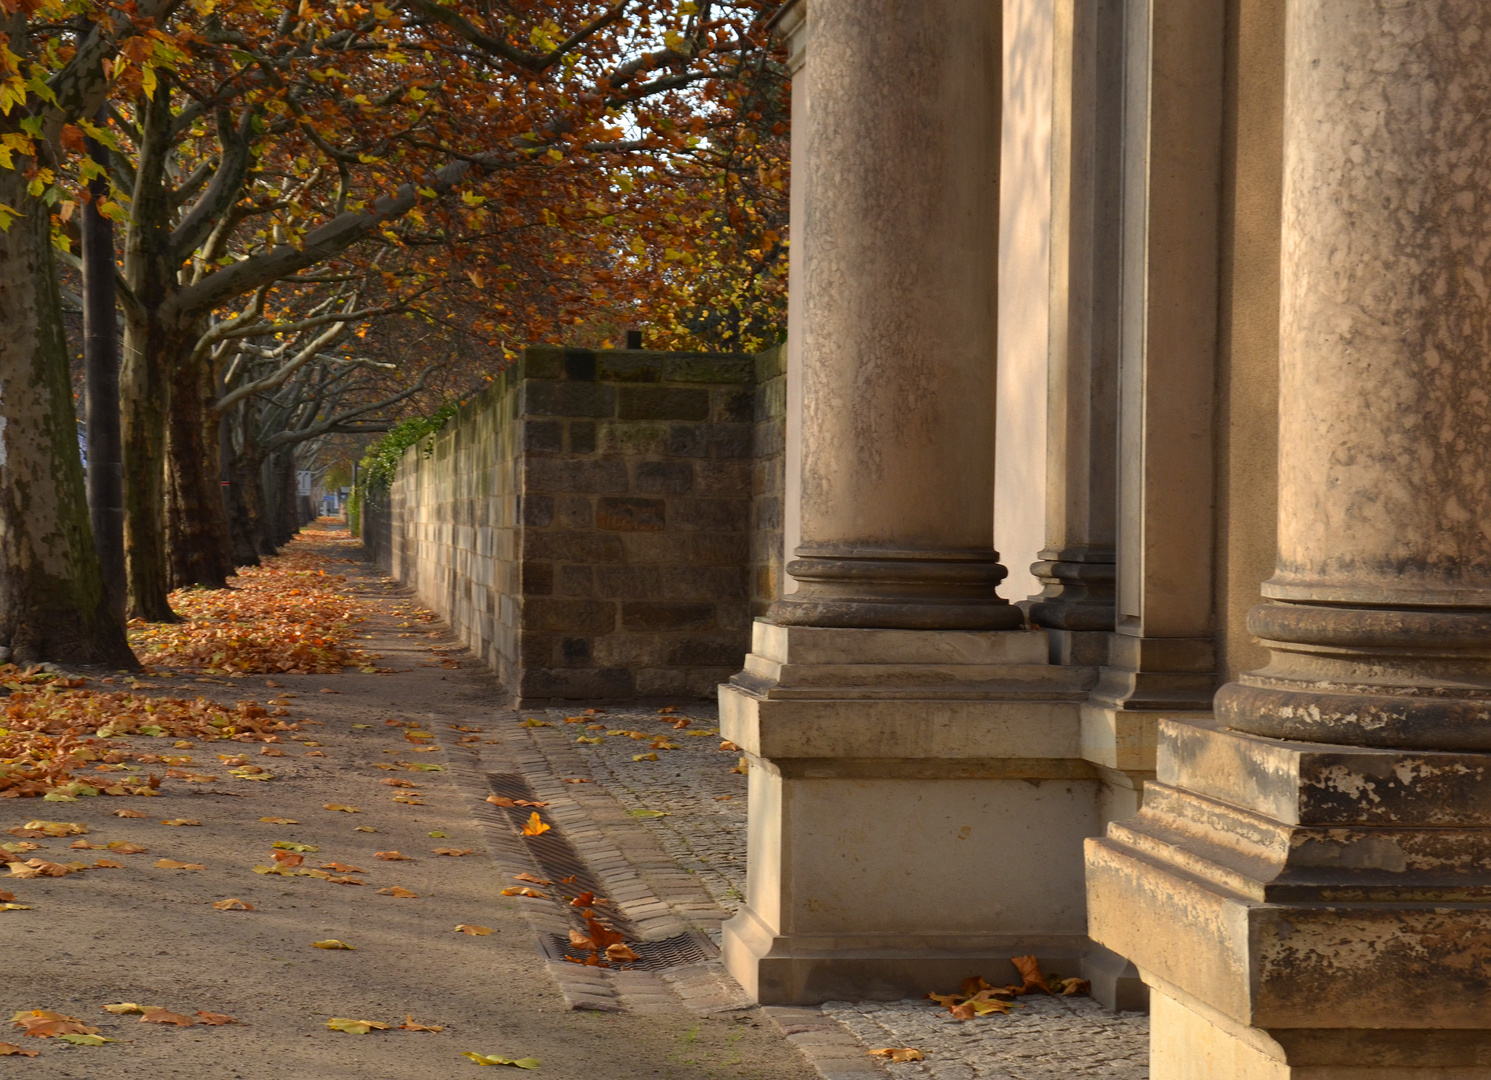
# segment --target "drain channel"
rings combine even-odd
[[[605,889],[588,865],[545,808],[523,807],[505,807],[512,825],[519,831],[535,811],[550,829],[537,836],[524,837],[529,850],[541,868],[542,876],[552,881],[563,896],[570,920],[577,931],[586,929],[581,910],[568,904],[568,900],[585,892],[604,895]],[[655,970],[703,961],[719,954],[713,942],[703,933],[690,932],[658,941],[642,941],[634,924],[612,904],[594,908],[600,920],[622,935],[639,958],[627,966],[643,970]],[[488,786],[494,794],[514,800],[538,801],[526,778],[518,774],[487,774]],[[545,934],[540,937],[539,946],[542,953],[551,960],[583,960],[587,954],[572,947],[567,937]]]

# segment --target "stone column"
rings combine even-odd
[[[1340,0],[1290,0],[1287,16],[1278,565],[1249,624],[1272,653],[1269,664],[1219,691],[1214,724],[1162,724],[1158,775],[1140,815],[1089,845],[1089,898],[1094,937],[1133,959],[1154,991],[1153,1078],[1466,1078],[1485,1075],[1491,1062],[1491,669],[1491,484],[1485,463],[1491,456],[1491,295],[1484,278],[1491,228],[1485,209],[1491,163],[1491,8],[1479,0],[1393,4]]]
[[[1023,614],[994,592],[1004,573],[992,544],[1000,89],[1000,5],[989,0],[811,0],[811,45],[798,79],[809,100],[794,183],[803,185],[804,220],[795,223],[795,268],[802,286],[800,541],[787,572],[800,584],[771,613],[780,624],[849,627],[999,629],[1021,625]]]
[[[1031,569],[1044,587],[1028,608],[1032,623],[1050,629],[1053,662],[1099,664],[1107,660],[1108,634],[1115,626],[1115,574],[1119,313],[1123,23],[1119,0],[1058,0],[1055,6],[1050,319],[1047,443],[1046,546]]]
[[[1064,971],[1075,970],[1087,946],[1081,896],[1081,838],[1097,830],[1097,781],[1078,750],[1082,671],[1050,666],[1045,634],[1021,629],[1022,613],[994,592],[1003,575],[992,541],[1001,6],[990,0],[798,0],[777,24],[794,37],[795,86],[810,104],[794,129],[794,310],[801,371],[788,388],[800,421],[799,547],[788,571],[799,584],[759,621],[745,669],[720,690],[722,732],[745,752],[751,777],[747,904],[724,928],[724,961],[738,980],[763,1003],[809,1003],[831,998],[916,996],[978,970],[996,982],[1013,973],[1009,957],[1033,952]],[[948,902],[953,896],[998,896],[993,904]]]

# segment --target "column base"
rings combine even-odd
[[[1063,975],[1076,975],[1088,946],[1082,893],[1081,841],[1101,829],[1102,778],[1079,754],[1078,709],[1095,672],[1049,665],[1044,633],[877,630],[780,626],[761,620],[745,670],[720,691],[721,731],[749,757],[750,804],[747,907],[725,927],[725,960],[733,975],[763,1003],[806,1004],[835,998],[915,998],[978,973],[993,981],[1014,977],[1010,957],[1034,953]]]
[[[1092,938],[1132,959],[1153,989],[1154,1080],[1337,1080],[1491,1076],[1491,806],[1481,778],[1491,773],[1491,755],[1394,751],[1270,739],[1229,731],[1217,723],[1161,721],[1157,779],[1136,818],[1111,824],[1105,837],[1087,841],[1088,908]]]
[[[1052,935],[1043,939],[1026,935],[953,934],[945,935],[888,934],[783,936],[775,933],[749,906],[723,925],[723,959],[727,968],[757,1002],[772,1005],[810,1005],[832,1000],[895,1000],[924,997],[930,991],[947,992],[975,974],[997,984],[1021,981],[1011,957],[1035,954],[1046,972],[1077,974],[1090,944],[1085,935]]]

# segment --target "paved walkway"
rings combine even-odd
[[[661,716],[656,710],[615,709],[587,716],[584,710],[528,711],[522,717],[551,726],[524,728],[547,753],[578,761],[604,792],[614,797],[678,867],[687,871],[722,913],[734,914],[744,899],[746,860],[746,777],[735,770],[739,754],[722,748],[713,709],[700,706]],[[826,1003],[821,1012],[854,1038],[858,1054],[880,1047],[914,1047],[925,1052],[925,1062],[882,1066],[890,1075],[955,1080],[1061,1080],[1073,1076],[1099,1076],[1125,1080],[1146,1080],[1148,1017],[1136,1013],[1113,1015],[1088,998],[1030,998],[1011,1014],[959,1022],[928,1001]],[[824,1068],[846,1076],[843,1040],[833,1040]],[[804,1010],[770,1010],[784,1026],[804,1026]],[[812,1023],[813,1041],[820,1043],[828,1027]],[[701,919],[718,942],[718,919]],[[651,750],[659,737],[678,749]]]

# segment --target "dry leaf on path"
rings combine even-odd
[[[460,924],[455,927],[455,932],[466,934],[472,936],[490,936],[493,932],[492,928],[488,927],[470,924]]]
[[[423,1025],[412,1020],[412,1013],[406,1016],[406,1021],[397,1026],[399,1030],[405,1030],[421,1032],[431,1032],[436,1033],[444,1031],[443,1025]]]
[[[205,865],[197,863],[187,863],[169,859],[163,858],[158,860],[153,864],[155,868],[177,870],[187,870],[200,871],[206,869]]]
[[[648,761],[657,761],[658,759],[656,752],[650,752],[642,754],[637,754],[632,756],[633,762]]]
[[[318,853],[319,847],[315,845],[305,844],[289,841],[274,841],[271,847],[281,850],[305,853]]]
[[[402,854],[396,850],[375,853],[375,858],[385,861],[415,861],[410,857]]]
[[[38,1056],[39,1051],[34,1050],[24,1049],[16,1044],[7,1042],[0,1042],[0,1056],[7,1056],[16,1055],[30,1057]]]
[[[352,1034],[366,1034],[373,1030],[389,1030],[391,1025],[380,1022],[337,1017],[332,1017],[325,1026],[334,1030]]]
[[[61,1040],[75,1045],[96,1046],[118,1041],[113,1039],[90,1033],[81,1034],[75,1033],[63,1033],[56,1036]]]
[[[0,911],[25,910],[33,910],[33,906],[31,905],[9,901],[0,902]]]
[[[96,1034],[98,1029],[87,1025],[78,1018],[49,1010],[34,1009],[20,1011],[13,1015],[12,1022],[22,1028],[25,1035],[36,1037],[53,1037],[69,1034]]]
[[[378,890],[380,895],[389,895],[398,898],[417,898],[418,894],[398,886],[394,886]]]
[[[354,827],[354,831],[366,833],[375,833],[379,831],[376,828],[364,825],[361,825]]]
[[[143,1014],[147,1008],[132,1002],[122,1002],[102,1005],[103,1010],[115,1015]]]
[[[211,905],[215,909],[225,911],[254,911],[255,907],[250,903],[245,902],[237,898],[230,898],[215,902]]]
[[[404,788],[412,788],[417,786],[415,783],[403,778],[394,778],[384,778],[379,782],[383,785]]]
[[[551,829],[549,825],[544,823],[537,811],[533,811],[521,831],[521,835],[528,836],[537,836]]]
[[[177,818],[179,819],[171,819],[162,821],[161,824],[171,826],[201,826],[201,821],[193,819]]]
[[[163,1008],[147,1007],[143,1011],[140,1022],[145,1023],[168,1024],[182,1027],[193,1026],[195,1022],[192,1018]]]
[[[355,951],[354,947],[337,939],[325,939],[327,940],[317,941],[312,943],[314,947],[321,949]]]
[[[607,959],[613,962],[632,962],[639,959],[639,955],[624,943],[615,943],[605,949]]]
[[[88,827],[82,823],[32,820],[21,826],[12,827],[8,830],[11,834],[24,837],[44,836],[58,838],[75,835],[86,835],[89,831]]]
[[[293,868],[301,865],[304,861],[304,856],[300,854],[280,851],[271,852],[271,859],[284,866]]]
[[[498,1065],[513,1066],[525,1069],[537,1069],[541,1063],[539,1059],[531,1058],[510,1059],[499,1055],[484,1055],[468,1051],[463,1052],[462,1056],[469,1058],[479,1065]]]
[[[363,869],[352,865],[339,862],[332,862],[321,864],[321,869],[328,870],[343,874],[360,873],[367,873]]]
[[[438,848],[433,850],[433,854],[444,856],[458,857],[472,854],[474,849]]]
[[[200,1024],[207,1026],[218,1026],[242,1023],[238,1020],[230,1016],[203,1010],[199,1010],[195,1014]]]
[[[259,822],[280,825],[287,825],[302,824],[298,820],[281,817],[260,817]]]
[[[109,858],[98,858],[94,864],[94,868],[125,868],[125,864]]]
[[[1044,992],[1050,994],[1051,990],[1040,970],[1037,958],[1033,955],[1015,957],[1010,960],[1022,977],[1024,985],[1021,992],[1028,992],[1034,988],[1038,988]]]
[[[904,1063],[926,1060],[921,1050],[913,1048],[884,1048],[867,1051],[869,1055],[884,1057],[895,1063]]]
[[[545,894],[528,887],[511,887],[500,890],[500,896],[523,896],[537,898],[548,899],[549,897]]]
[[[361,813],[360,809],[354,806],[334,803],[326,803],[322,808],[329,811],[352,813]]]
[[[148,816],[142,812],[128,809],[120,809],[112,812],[113,816],[121,818],[145,818]]]
[[[594,783],[593,779],[589,778],[562,778],[562,783],[573,784]]]
[[[513,876],[514,880],[523,881],[538,885],[545,886],[553,884],[552,880],[546,879],[542,879],[525,872]]]
[[[122,854],[141,854],[148,853],[148,848],[144,846],[128,842],[114,841],[106,845],[107,849]]]

